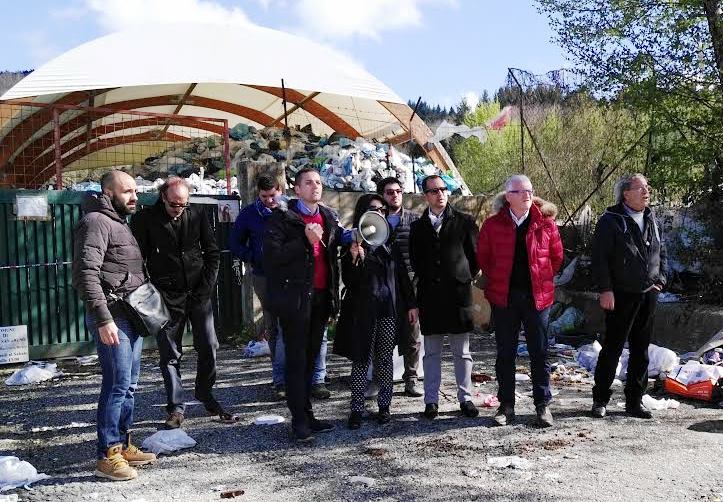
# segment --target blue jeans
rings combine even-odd
[[[270,349],[272,356],[272,381],[274,386],[285,386],[285,347],[281,327],[279,324],[276,331],[272,333],[269,342]],[[314,373],[312,379],[312,385],[320,384],[324,383],[326,375],[326,369],[327,347],[328,342],[327,335],[327,331],[325,328],[322,340],[320,351],[315,363]]]
[[[97,433],[98,437],[97,450],[98,459],[105,457],[108,448],[126,442],[128,433],[133,423],[134,395],[139,377],[143,339],[134,330],[127,320],[119,316],[113,316],[118,329],[119,346],[106,345],[101,342],[95,322],[91,316],[86,316],[86,325],[95,340],[102,376],[101,389],[97,409]]]
[[[547,330],[550,307],[539,312],[536,308],[531,293],[513,290],[509,292],[508,307],[492,306],[497,352],[495,369],[498,382],[498,400],[502,405],[515,406],[515,367],[520,326],[524,325],[528,350],[531,361],[531,378],[533,386],[533,399],[535,406],[545,405],[551,400],[550,377],[550,365],[547,358],[548,341]]]

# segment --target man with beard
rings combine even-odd
[[[75,229],[72,283],[86,306],[86,325],[95,340],[102,376],[101,389],[97,410],[97,461],[95,475],[116,481],[133,479],[139,476],[133,466],[155,462],[155,454],[142,452],[130,443],[130,429],[133,423],[134,394],[138,381],[143,340],[118,303],[109,303],[106,295],[111,291],[121,297],[133,291],[146,281],[141,252],[126,222],[126,217],[135,212],[137,199],[135,179],[122,171],[110,171],[101,178],[101,194],[89,194],[83,205],[84,216]]]
[[[217,372],[216,353],[219,345],[216,335],[211,300],[219,266],[220,255],[213,230],[203,207],[189,205],[189,184],[183,178],[171,177],[159,189],[159,198],[155,204],[140,211],[131,221],[131,226],[147,265],[151,280],[162,294],[171,314],[171,321],[157,336],[161,369],[167,397],[167,428],[179,428],[184,420],[185,407],[181,377],[182,341],[187,322],[191,324],[193,343],[198,355],[195,385],[195,396],[204,406],[209,414],[218,416],[222,422],[231,423],[237,418],[225,411],[212,394]]]
[[[410,225],[420,217],[418,213],[402,208],[403,192],[400,181],[394,177],[389,177],[380,181],[377,185],[377,193],[383,197],[388,206],[387,220],[392,231],[388,245],[396,242],[402,255],[409,277],[413,281],[414,273],[410,263],[409,254],[409,243]],[[405,395],[412,397],[419,397],[423,394],[417,387],[417,372],[421,347],[420,325],[416,322],[408,332],[409,336],[399,342],[399,351],[404,357],[404,370],[403,379],[405,383]]]

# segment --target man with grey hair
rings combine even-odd
[[[609,207],[598,221],[594,235],[592,259],[593,271],[600,293],[600,306],[605,312],[606,331],[595,372],[592,413],[595,418],[605,417],[618,362],[627,339],[629,346],[629,358],[625,390],[627,415],[648,419],[653,416],[642,404],[642,397],[646,390],[648,378],[648,347],[652,332],[654,315],[659,293],[666,284],[667,266],[666,251],[661,228],[657,223],[653,211],[649,208],[651,189],[644,175],[637,173],[620,178],[615,187],[616,205]]]
[[[547,357],[548,340],[547,331],[550,307],[554,301],[554,276],[563,262],[563,248],[555,220],[557,209],[554,204],[535,197],[531,181],[525,175],[512,175],[505,184],[505,191],[497,196],[493,203],[493,214],[482,224],[477,245],[477,259],[480,269],[487,278],[484,294],[492,307],[497,353],[495,368],[498,382],[498,397],[500,405],[494,419],[498,425],[509,425],[514,419],[516,358],[520,327],[524,325],[527,345],[529,353],[533,387],[533,398],[539,426],[546,427],[553,425],[554,420],[548,405],[551,399],[550,378],[550,367]]]
[[[182,339],[189,320],[193,336],[193,344],[198,354],[195,388],[195,397],[202,402],[209,414],[216,415],[224,422],[234,422],[234,416],[225,411],[213,396],[212,391],[216,378],[216,351],[219,345],[216,337],[211,299],[216,282],[220,256],[214,232],[203,207],[189,205],[189,184],[183,178],[171,177],[159,188],[159,198],[154,205],[141,210],[131,221],[131,227],[142,252],[152,282],[162,294],[171,314],[171,321],[157,337],[160,356],[160,366],[167,396],[167,428],[179,428],[184,419],[184,398],[180,370],[182,355]]]

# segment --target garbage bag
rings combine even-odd
[[[57,370],[57,364],[38,361],[30,361],[23,367],[17,370],[9,377],[5,380],[5,384],[9,386],[20,385],[28,385],[52,379],[63,374]]]
[[[710,381],[714,383],[723,377],[723,366],[702,364],[696,361],[689,361],[684,365],[678,365],[673,367],[668,373],[668,377],[686,385],[694,384],[699,382]]]
[[[675,352],[669,349],[652,344],[650,344],[648,350],[649,359],[648,370],[648,375],[654,377],[662,373],[666,373],[670,371],[680,363],[679,358]]]
[[[666,398],[656,399],[648,394],[645,394],[642,398],[642,404],[649,410],[654,410],[677,409],[681,403],[673,399],[664,399]]]
[[[244,357],[258,357],[270,355],[270,349],[267,341],[265,340],[258,341],[252,340],[248,344],[244,349],[243,354]]]
[[[573,332],[577,330],[583,326],[585,319],[583,313],[578,309],[572,306],[566,308],[560,317],[550,323],[548,327],[548,336],[555,337],[558,335]]]
[[[190,448],[196,445],[196,441],[192,438],[182,429],[178,429],[162,430],[157,432],[143,440],[142,444],[142,448],[151,451],[157,455],[166,454],[183,449]]]
[[[28,462],[22,461],[17,457],[11,456],[2,456],[0,459],[0,492],[31,484],[37,481],[50,478],[47,474],[37,472],[36,468]]]

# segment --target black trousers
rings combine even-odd
[[[602,345],[602,350],[599,355],[594,377],[593,398],[595,402],[607,404],[612,394],[610,389],[615,377],[618,362],[627,339],[629,347],[629,357],[625,389],[626,403],[635,404],[640,401],[647,387],[649,358],[648,349],[652,333],[654,316],[658,295],[658,291],[650,291],[646,293],[631,293],[620,291],[614,291],[615,303],[613,311],[608,311],[605,316],[606,332]]]
[[[311,390],[315,361],[319,353],[324,331],[330,316],[331,299],[329,290],[314,290],[309,302],[294,316],[281,315],[279,319],[284,337],[286,360],[286,382],[287,404],[292,416],[292,428],[295,432],[308,433],[310,421],[313,417],[311,401]]]
[[[169,414],[176,411],[184,412],[184,399],[180,367],[183,355],[182,350],[182,339],[187,321],[190,321],[193,335],[193,344],[198,356],[195,384],[195,397],[205,405],[207,409],[214,411],[219,406],[212,395],[212,388],[215,383],[217,370],[216,363],[216,352],[219,346],[215,330],[211,300],[201,303],[188,300],[185,312],[180,312],[175,309],[171,310],[171,320],[164,330],[156,336],[160,357],[160,367],[164,382],[167,398],[167,404],[166,409]]]

